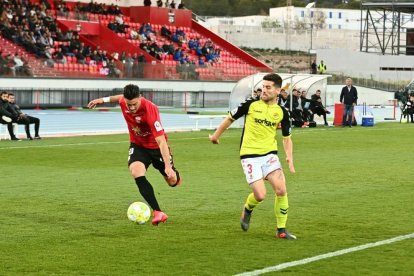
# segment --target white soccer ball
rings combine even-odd
[[[143,224],[148,221],[151,215],[151,211],[150,207],[146,204],[142,202],[133,202],[129,207],[127,211],[127,215],[129,220],[135,223],[139,224]]]

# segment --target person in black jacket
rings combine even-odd
[[[413,93],[411,94],[410,94],[402,110],[402,114],[403,118],[407,118],[407,123],[409,120],[410,117],[411,119],[411,123],[414,123],[414,93]]]
[[[25,130],[27,137],[28,138],[26,139],[33,140],[33,138],[30,133],[30,124],[34,124],[35,126],[35,135],[34,139],[41,139],[40,135],[39,137],[40,120],[39,118],[33,117],[23,113],[20,108],[15,102],[15,96],[13,93],[9,93],[8,96],[8,101],[10,106],[14,113],[19,115],[18,116],[17,123],[20,124],[25,125]]]
[[[22,141],[16,137],[14,133],[13,127],[13,123],[17,123],[18,117],[11,109],[11,108],[8,102],[8,94],[6,91],[2,91],[1,93],[0,91],[0,123],[3,124],[7,124],[8,131],[10,136],[11,140],[16,141]]]
[[[346,86],[343,87],[340,96],[340,102],[344,104],[344,109],[342,125],[343,127],[347,125],[352,128],[353,115],[354,107],[357,103],[358,96],[357,94],[357,90],[352,84],[352,79],[347,77],[346,82]]]
[[[326,115],[331,113],[324,107],[321,97],[321,92],[322,91],[318,90],[311,96],[311,109],[312,113],[313,113],[311,117],[311,121],[313,121],[314,115],[323,116],[325,126],[328,126]]]

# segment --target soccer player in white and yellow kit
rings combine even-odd
[[[286,230],[286,225],[289,207],[286,186],[285,178],[277,153],[278,150],[276,136],[276,130],[280,122],[282,128],[283,144],[289,169],[293,174],[295,171],[293,160],[293,146],[291,138],[291,125],[288,111],[277,104],[277,98],[282,86],[282,78],[277,74],[272,73],[264,76],[261,97],[250,98],[243,102],[226,117],[214,133],[209,137],[211,142],[215,144],[219,144],[219,138],[222,134],[234,121],[245,115],[245,125],[241,139],[240,154],[241,162],[246,179],[252,190],[245,202],[241,218],[241,227],[244,231],[248,230],[253,209],[261,202],[265,199],[266,193],[265,180],[267,180],[271,185],[275,195],[275,201],[274,208],[277,226],[276,237],[284,239],[297,239],[294,235],[290,233]]]

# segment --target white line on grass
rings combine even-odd
[[[122,141],[102,142],[94,142],[76,143],[62,144],[46,145],[20,146],[16,146],[0,148],[0,150],[18,149],[39,148],[63,147],[66,146],[74,146],[95,145],[110,144],[125,143],[129,143],[129,139],[128,141],[127,139]],[[169,139],[170,141],[191,140],[196,140],[201,139],[206,140],[207,143],[209,143],[208,139],[208,135],[204,137],[195,137],[187,138],[173,139]],[[224,138],[237,137],[235,136],[227,136]],[[20,142],[16,142],[14,143],[18,143]]]
[[[108,144],[125,143],[130,141],[126,140],[125,141],[103,142],[97,142],[79,143],[63,144],[49,145],[27,146],[17,146],[0,148],[0,150],[16,149],[39,148],[61,147],[66,146],[72,146],[95,145]],[[308,131],[304,129],[298,128],[299,132],[294,132],[293,135],[312,134],[316,132],[322,131],[326,131],[330,128],[314,128],[310,131]],[[169,139],[170,141],[191,140],[195,140],[202,139],[207,141],[208,143],[208,136],[204,137],[189,137],[187,138]],[[221,138],[223,139],[236,137],[240,137],[240,135],[226,135]],[[354,129],[351,131],[347,133],[349,133],[357,131],[359,129]],[[370,129],[370,131],[379,130],[384,130],[382,129]]]
[[[96,142],[80,143],[60,144],[48,145],[44,145],[24,146],[17,146],[0,148],[0,150],[17,149],[39,148],[61,147],[68,146],[74,146],[93,145],[112,144],[121,143],[125,143],[130,141],[124,140],[126,141],[122,141],[104,142]],[[19,142],[14,142],[17,143]]]
[[[371,248],[404,240],[414,238],[414,233],[405,235],[399,236],[393,238],[372,243],[370,243],[350,248],[324,254],[296,261],[288,262],[258,270],[242,273],[234,276],[245,276],[260,275],[266,273],[278,271],[291,267],[296,266],[302,265],[321,260],[346,254]]]

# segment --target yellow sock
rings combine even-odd
[[[247,198],[245,204],[245,208],[250,211],[257,206],[260,202],[256,200],[253,193],[250,193]]]
[[[277,222],[277,228],[285,228],[286,226],[287,219],[288,215],[288,207],[289,209],[288,202],[288,198],[286,193],[284,196],[276,196],[275,199],[275,206],[274,204],[276,218]]]

